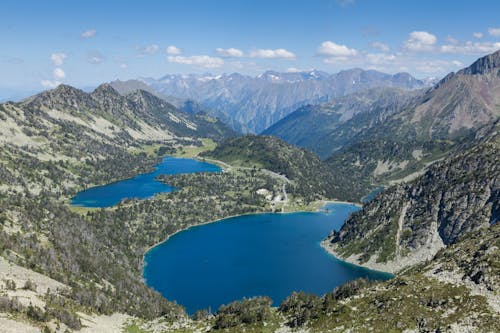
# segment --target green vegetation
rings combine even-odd
[[[351,215],[339,232],[335,232],[329,237],[336,250],[344,259],[354,254],[360,255],[359,263],[364,263],[374,255],[377,262],[384,263],[395,259],[397,252],[404,255],[410,255],[430,243],[434,234],[438,233],[444,244],[448,245],[456,242],[465,232],[483,227],[498,219],[498,187],[497,180],[500,175],[500,170],[497,159],[500,153],[499,136],[497,131],[498,125],[492,125],[482,136],[478,136],[476,140],[477,145],[431,166],[427,172],[410,184],[393,186],[375,197],[372,201],[365,204],[362,210]]]
[[[267,297],[257,297],[250,299],[245,299],[233,302],[227,305],[223,305],[218,309],[214,325],[214,329],[223,329],[243,325],[250,325],[258,323],[263,323],[270,320],[273,317],[269,306],[272,304],[272,300]]]
[[[216,159],[236,166],[259,169],[266,169],[287,177],[291,182],[289,187],[291,192],[297,196],[305,199],[307,203],[317,200],[326,199],[336,199],[352,201],[357,201],[366,191],[364,187],[359,188],[343,181],[342,176],[332,171],[328,165],[319,159],[315,154],[287,143],[274,137],[249,135],[241,137],[227,139],[219,144],[214,150],[200,154],[200,156]]]
[[[178,147],[176,151],[172,156],[186,158],[191,158],[195,157],[199,155],[203,152],[210,151],[214,150],[217,145],[212,139],[201,139],[201,145],[182,146]]]

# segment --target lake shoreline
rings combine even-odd
[[[337,204],[344,204],[353,205],[357,207],[362,207],[362,205],[358,203],[344,201],[330,200],[322,200],[323,205],[319,208],[314,210],[302,210],[283,212],[279,211],[273,212],[274,211],[262,212],[253,212],[241,214],[230,215],[230,216],[204,222],[199,224],[191,225],[185,228],[182,228],[169,235],[167,235],[165,239],[147,248],[143,256],[143,257],[153,248],[158,246],[167,241],[173,236],[181,232],[186,231],[192,228],[205,225],[214,223],[233,218],[246,216],[250,215],[273,214],[283,214],[306,213],[316,213],[325,212],[321,209],[325,206],[330,203]]]
[[[393,270],[388,266],[383,264],[372,264],[369,262],[362,264],[355,260],[355,257],[350,257],[346,258],[342,257],[339,253],[335,251],[329,243],[327,237],[321,241],[320,246],[330,255],[341,261],[360,267],[387,274],[395,275],[397,272]]]

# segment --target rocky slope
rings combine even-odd
[[[498,220],[500,215],[500,170],[498,162],[500,151],[500,140],[499,125],[498,121],[483,128],[476,133],[472,141],[463,147],[464,151],[453,155],[433,165],[421,176],[411,183],[394,186],[379,194],[371,201],[364,206],[362,211],[354,214],[349,218],[339,232],[332,233],[325,245],[340,256],[351,262],[393,272],[409,266],[432,258],[439,249],[454,243],[467,232],[482,228],[487,228]]]
[[[330,75],[319,71],[314,71],[295,73],[283,73],[268,71],[256,77],[245,76],[237,73],[216,76],[210,75],[167,75],[157,80],[148,78],[141,80],[163,95],[195,100],[210,110],[217,110],[227,115],[232,123],[239,123],[245,126],[244,130],[259,133],[303,105],[327,102],[333,98],[376,87],[394,87],[406,89],[412,89],[424,87],[424,82],[416,79],[405,73],[400,73],[392,75],[370,70],[353,69]]]

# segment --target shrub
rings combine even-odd
[[[271,318],[271,312],[270,305],[272,304],[272,300],[268,297],[257,297],[249,299],[245,299],[233,302],[228,305],[222,305],[217,312],[214,328],[217,329],[222,329],[237,326],[243,324],[261,323]]]

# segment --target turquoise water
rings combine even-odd
[[[209,163],[198,161],[193,159],[166,157],[161,163],[156,166],[153,172],[138,175],[132,178],[112,183],[106,185],[93,187],[80,192],[71,200],[71,204],[76,206],[91,207],[108,207],[113,206],[125,199],[134,199],[132,198],[142,199],[149,198],[158,193],[170,192],[176,189],[155,179],[158,176],[162,174],[168,175],[204,172],[217,172],[221,171],[220,167]]]
[[[349,204],[328,204],[326,212],[311,213],[305,212],[285,214],[258,214],[235,217],[218,222],[194,227],[176,234],[165,242],[151,249],[145,256],[145,265],[143,276],[147,284],[161,293],[169,300],[174,300],[186,307],[189,314],[200,308],[210,308],[213,312],[221,305],[241,298],[262,295],[271,296],[276,306],[293,291],[301,290],[321,295],[350,280],[360,277],[367,277],[371,279],[389,279],[391,275],[366,269],[343,262],[325,252],[320,246],[320,242],[333,229],[339,229],[348,215],[360,208]]]
[[[362,203],[365,203],[370,201],[378,194],[384,190],[384,188],[383,186],[379,186],[374,189],[367,195],[363,198],[361,200]]]

